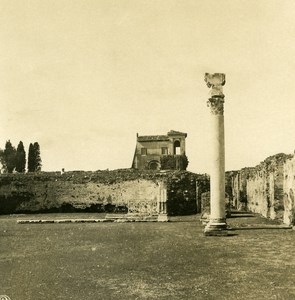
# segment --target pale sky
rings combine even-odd
[[[0,0],[0,96],[2,107],[0,114],[0,148],[4,148],[6,140],[10,139],[15,147],[21,139],[27,150],[30,142],[40,142],[43,170],[89,170],[127,168],[131,166],[136,142],[136,132],[142,135],[165,134],[171,129],[188,133],[186,151],[190,162],[188,170],[200,173],[209,172],[210,124],[210,112],[206,104],[210,92],[204,81],[204,73],[222,72],[226,74],[225,97],[226,170],[256,165],[267,157],[280,152],[293,153],[295,148],[295,23],[294,19],[295,1],[274,0],[222,0],[64,0]]]

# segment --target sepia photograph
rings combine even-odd
[[[294,18],[295,2],[289,0],[0,0],[0,300],[78,300],[196,300],[290,300],[295,299],[295,88],[295,23]]]

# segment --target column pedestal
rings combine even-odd
[[[215,220],[211,220],[211,218],[209,222],[206,226],[204,230],[204,235],[207,236],[226,236],[228,235],[227,228],[226,220],[225,219]]]
[[[168,222],[169,221],[168,216],[167,214],[159,214],[158,217],[157,221],[160,222]]]

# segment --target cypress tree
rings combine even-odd
[[[15,168],[17,172],[23,173],[25,172],[26,160],[26,155],[22,141],[20,141],[17,148],[16,153],[16,166]]]
[[[34,172],[35,170],[35,160],[34,147],[32,143],[31,142],[29,146],[28,157],[28,172]]]
[[[35,171],[41,171],[42,163],[41,157],[40,154],[40,147],[38,143],[39,142],[35,142],[33,146],[34,147],[35,163]]]
[[[3,153],[4,158],[4,162],[6,170],[8,173],[12,173],[15,168],[16,164],[16,151],[15,147],[13,147],[9,139],[6,143],[4,152]]]
[[[0,163],[2,164],[1,171],[2,173],[2,171],[6,172],[7,171],[6,169],[6,165],[4,155],[4,150],[0,149]]]

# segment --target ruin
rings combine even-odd
[[[152,217],[157,220],[162,221],[167,220],[167,216],[193,214],[201,211],[200,201],[202,193],[209,190],[208,177],[185,171],[142,171],[131,169],[118,169],[120,170],[87,172],[81,171],[63,172],[45,172],[25,174],[0,174],[0,214],[28,213],[67,212],[82,212],[115,213],[134,215],[145,217]]]
[[[210,187],[210,218],[209,222],[205,228],[204,233],[206,235],[227,235],[226,227],[227,228],[225,212],[225,158],[224,135],[224,101],[223,86],[225,83],[225,74],[219,73],[210,74],[206,73],[205,76],[205,81],[208,87],[211,88],[210,93],[210,97],[207,103],[211,113],[211,123],[212,127],[211,142],[212,155],[211,160]]]
[[[273,220],[277,219],[287,225],[295,225],[295,203],[294,199],[295,185],[295,155],[280,153],[269,157],[255,167],[244,168],[238,171],[230,171],[226,173],[228,179],[227,188],[231,193],[231,206],[238,210],[245,210],[256,213]]]
[[[208,176],[191,173],[186,171],[187,161],[185,145],[187,133],[171,130],[165,135],[152,135],[136,136],[136,147],[131,168],[111,171],[103,171],[87,172],[81,171],[63,172],[52,172],[4,174],[0,174],[0,214],[54,212],[97,212],[120,213],[144,217],[153,217],[160,221],[167,221],[169,215],[181,215],[198,213],[202,212],[201,221],[207,224],[204,231],[204,235],[227,235],[226,217],[230,216],[230,209],[253,212],[273,220],[277,219],[289,226],[295,224],[295,155],[280,153],[269,157],[255,167],[247,167],[237,171],[229,171],[225,173],[224,132],[224,100],[223,87],[225,83],[225,74],[219,73],[210,74],[205,73],[205,81],[210,90],[210,97],[207,102],[210,109],[212,132],[210,148],[212,152],[210,179],[210,187]]]
[[[188,134],[172,130],[165,135],[155,135],[141,136],[137,135],[136,147],[133,159],[132,166],[133,169],[144,170],[155,170],[166,169],[185,170],[187,166],[187,161],[185,153],[185,140]]]

